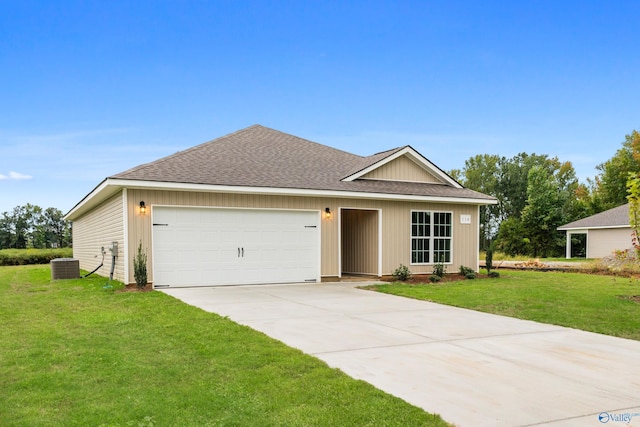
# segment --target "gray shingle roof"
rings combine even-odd
[[[365,157],[360,156],[326,146],[259,125],[255,125],[149,163],[138,166],[109,178],[118,179],[178,183],[318,190],[351,191],[359,192],[476,199],[492,201],[492,197],[467,189],[454,187],[450,185],[376,180],[357,180],[345,183],[342,179],[398,152],[402,147]]]
[[[559,227],[558,230],[564,230],[581,228],[606,228],[621,227],[630,225],[629,216],[629,205],[626,204],[621,206],[584,218]]]

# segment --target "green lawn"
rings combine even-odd
[[[398,283],[368,287],[382,292],[519,318],[575,328],[620,337],[640,340],[640,303],[630,299],[634,296],[640,296],[640,280],[618,277],[572,273],[553,273],[500,270],[501,277],[497,279],[484,279],[434,284],[410,285]]]
[[[446,426],[439,416],[429,414],[362,381],[356,381],[316,359],[225,318],[191,307],[160,292],[135,293],[115,292],[122,284],[110,288],[103,277],[51,282],[48,266],[0,267],[0,426],[348,426]]]

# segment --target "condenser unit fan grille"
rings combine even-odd
[[[75,279],[80,277],[79,260],[71,258],[57,258],[50,261],[52,280],[65,279]]]

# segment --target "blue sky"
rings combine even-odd
[[[613,156],[627,133],[640,128],[640,38],[635,21],[640,14],[639,1],[212,1],[0,1],[0,213],[27,203],[68,210],[107,176],[257,123],[364,156],[408,143],[445,170],[463,167],[465,159],[483,153],[511,156],[519,152],[547,154],[572,162],[581,180],[597,175],[595,166]]]

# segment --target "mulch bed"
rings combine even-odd
[[[153,287],[152,284],[148,284],[143,288],[138,288],[136,284],[128,284],[130,285],[126,285],[123,289],[121,289],[116,292],[148,292],[153,291]]]
[[[476,279],[467,279],[459,273],[447,273],[438,283],[454,282],[455,281],[472,280],[485,279],[489,277],[485,274],[476,274]],[[427,284],[431,283],[429,279],[431,275],[429,274],[423,274],[419,275],[414,275],[409,279],[403,282],[409,284]],[[389,281],[394,281],[393,278],[389,277]]]

